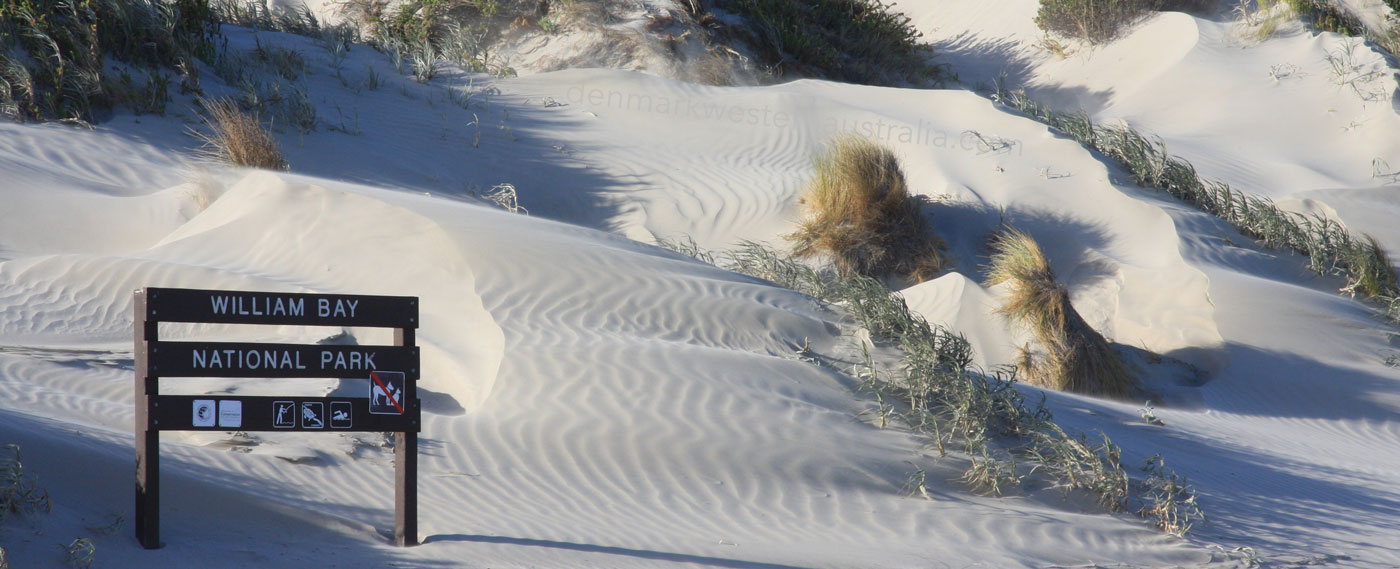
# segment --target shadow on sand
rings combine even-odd
[[[548,548],[569,551],[629,557],[641,559],[736,569],[805,569],[797,566],[677,553],[672,553],[599,545],[513,537],[451,534],[430,536],[424,542],[425,544],[450,541]]]

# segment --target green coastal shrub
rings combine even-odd
[[[1038,26],[1044,30],[1067,36],[1085,39],[1095,43],[1110,41],[1115,38],[1128,26],[1156,11],[1202,12],[1218,4],[1205,0],[1041,0],[1039,10],[1035,20]]]
[[[174,68],[187,75],[195,59],[212,60],[219,23],[207,0],[0,0],[0,113],[21,120],[65,119],[91,122],[94,108],[107,108],[127,102],[119,95],[127,91],[110,89],[111,81],[104,82],[104,58],[109,56],[133,66]],[[148,83],[145,97],[151,89],[162,84]],[[144,107],[164,108],[146,101]],[[197,88],[186,82],[185,88]]]
[[[791,73],[822,76],[850,82],[869,84],[923,84],[940,79],[940,69],[931,62],[932,48],[921,41],[922,35],[906,15],[881,0],[811,0],[800,2],[785,0],[715,0],[703,3],[708,7],[739,15],[749,19],[756,35],[754,43],[762,58],[779,76]]]

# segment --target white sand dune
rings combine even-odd
[[[355,48],[345,68],[383,67],[385,88],[346,89],[307,46],[317,71],[306,80],[324,125],[354,118],[358,131],[279,135],[295,175],[190,166],[189,115],[118,117],[93,129],[0,124],[0,442],[17,442],[55,501],[55,512],[6,523],[4,543],[16,567],[56,565],[58,543],[93,536],[100,566],[573,567],[844,567],[1247,566],[1246,547],[1274,566],[1303,561],[1367,568],[1399,566],[1400,373],[1382,363],[1393,336],[1370,308],[1337,294],[1339,280],[1312,276],[1296,256],[1261,250],[1218,220],[1139,187],[1088,150],[971,92],[903,90],[802,81],[764,88],[713,88],[623,71],[571,70],[500,81],[448,71],[431,87],[397,77],[375,52]],[[876,429],[845,362],[858,333],[847,318],[801,295],[648,245],[686,236],[713,250],[752,240],[780,245],[800,214],[798,198],[821,144],[843,130],[880,141],[899,154],[915,192],[935,198],[925,210],[955,257],[955,272],[904,291],[913,309],[968,336],[984,369],[1010,362],[1025,339],[994,312],[1001,291],[979,286],[987,236],[1006,220],[1036,235],[1088,321],[1118,343],[1171,355],[1199,367],[1199,376],[1146,364],[1166,426],[1147,426],[1134,404],[1046,392],[1047,401],[1067,430],[1111,435],[1131,466],[1159,452],[1195,485],[1211,518],[1184,540],[1159,534],[1131,515],[1105,515],[1083,496],[1030,486],[1002,498],[979,496],[957,481],[960,468],[900,429]],[[131,292],[145,285],[414,295],[422,298],[424,359],[420,548],[392,548],[392,456],[379,436],[165,434],[164,549],[145,551],[131,538]],[[1227,25],[1166,14],[1116,43],[1069,61],[1032,60],[1027,67],[1046,93],[1113,91],[1094,112],[1157,132],[1208,175],[1339,217],[1398,246],[1386,229],[1391,193],[1341,159],[1395,148],[1383,127],[1395,112],[1305,76],[1263,109],[1211,103],[1247,80],[1227,71],[1244,56],[1259,64],[1278,53],[1323,54],[1340,39],[1289,32],[1247,49],[1217,47]],[[933,2],[913,8],[914,21],[944,37],[1023,48],[1034,1],[1006,4]],[[383,332],[358,329],[182,326],[171,336],[375,343]],[[355,388],[337,381],[270,382],[185,379],[175,390],[263,395],[289,389],[313,396]],[[509,214],[470,197],[471,189],[513,183],[531,216]],[[1375,130],[1340,132],[1317,104],[1375,116]],[[1277,129],[1230,121],[1172,122],[1193,112],[1271,116]],[[902,486],[915,467],[927,469],[931,500],[907,495]],[[1320,151],[1289,173],[1269,168],[1311,148]],[[470,109],[450,104],[449,89],[484,98]],[[310,46],[309,40],[262,32],[258,41]],[[233,49],[252,47],[251,34],[228,26]],[[1191,93],[1167,89],[1202,68]],[[978,61],[949,58],[974,78]],[[107,535],[97,530],[119,516],[128,522]]]
[[[1392,250],[1400,246],[1395,224],[1366,215],[1368,210],[1393,208],[1395,199],[1381,192],[1357,195],[1320,210],[1304,202],[1312,192],[1365,190],[1395,183],[1393,173],[1400,169],[1400,115],[1395,110],[1396,77],[1380,51],[1356,38],[1307,30],[1300,23],[1284,21],[1270,38],[1261,41],[1256,27],[1228,18],[1209,19],[1180,13],[1163,13],[1145,21],[1124,38],[1102,47],[1068,43],[1070,56],[1062,59],[1040,46],[1044,34],[1028,23],[1038,8],[1034,1],[1007,2],[995,9],[977,7],[977,3],[950,0],[921,3],[910,11],[935,43],[948,46],[945,58],[968,84],[991,83],[1002,73],[1010,87],[1025,87],[1033,96],[1064,111],[1083,111],[1102,124],[1126,123],[1162,139],[1169,151],[1190,161],[1205,178],[1222,181],[1251,194],[1271,197],[1294,212],[1321,213],[1342,221],[1355,231],[1373,234]],[[1367,13],[1381,7],[1371,2]]]
[[[459,351],[438,357],[461,367],[425,365],[424,547],[408,552],[425,563],[497,555],[527,563],[611,566],[679,562],[768,566],[848,566],[878,556],[882,563],[915,564],[930,558],[1010,563],[1048,540],[1081,548],[1049,557],[1067,562],[1101,555],[1158,565],[1200,556],[1131,522],[1029,502],[1007,511],[1000,500],[967,496],[953,485],[943,490],[974,518],[900,494],[906,460],[917,459],[916,440],[854,420],[863,405],[850,396],[848,377],[795,357],[799,337],[819,352],[833,351],[843,332],[838,317],[801,296],[611,236],[467,205],[372,189],[327,189],[256,173],[229,187],[211,206],[146,253],[150,256],[184,255],[189,265],[108,259],[105,263],[70,255],[47,257],[54,274],[32,282],[19,273],[6,285],[55,283],[84,292],[62,308],[35,303],[39,292],[7,306],[19,309],[6,333],[40,336],[45,314],[79,314],[104,301],[120,314],[130,306],[116,291],[142,277],[166,284],[258,288],[286,282],[303,290],[335,290],[326,274],[373,280],[372,264],[394,266],[365,245],[415,224],[419,232],[398,245],[448,260],[457,252],[474,271],[453,279],[459,298],[433,300],[429,274],[405,274],[432,310],[419,337],[424,345],[450,344]],[[322,512],[338,531],[362,536],[388,523],[387,457],[367,442],[286,435],[254,438],[259,453],[229,453],[222,444],[167,445],[175,489],[167,490],[166,549],[147,553],[116,537],[104,541],[113,563],[179,562],[210,547],[206,536],[226,526],[198,521],[223,504],[202,502],[183,486],[219,478],[254,497]],[[19,423],[62,421],[96,434],[74,435],[116,464],[125,464],[130,416],[129,370],[96,364],[70,340],[70,366],[39,354],[9,354],[3,390]],[[50,457],[49,430],[16,428],[10,435],[32,449],[31,469],[73,469],[72,458]],[[277,520],[270,532],[281,533],[306,521],[275,510],[242,515]],[[120,315],[86,320],[94,335],[126,333]],[[478,380],[470,363],[507,353],[497,376]],[[454,312],[473,285],[485,304],[485,313]],[[927,553],[926,542],[956,534],[966,549]],[[505,324],[505,349],[483,354],[495,323]],[[1023,541],[998,558],[986,556],[1008,531]],[[49,484],[56,497],[82,491],[58,477]],[[107,423],[84,419],[97,406],[121,418]],[[301,253],[348,264],[329,271]],[[167,435],[167,440],[202,443],[206,437]],[[282,227],[277,219],[309,219],[316,222]],[[430,218],[405,211],[431,204]],[[481,317],[462,338],[453,330]],[[271,539],[280,552],[296,543]],[[253,528],[233,532],[264,540]],[[240,386],[205,386],[242,393]],[[367,284],[370,292],[400,292]],[[241,515],[238,507],[215,517]],[[194,513],[179,505],[200,502]]]

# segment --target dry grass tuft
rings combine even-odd
[[[944,242],[933,234],[922,214],[919,199],[910,195],[897,159],[890,150],[868,140],[848,136],[836,139],[816,162],[816,175],[802,201],[806,211],[797,231],[788,237],[795,242],[795,254],[806,257],[828,255],[841,272],[878,277],[895,275],[921,282],[936,276],[944,267]]]
[[[206,144],[200,152],[205,157],[235,165],[284,171],[288,166],[282,155],[279,145],[271,133],[262,127],[257,115],[244,112],[234,102],[227,99],[203,100],[206,115],[205,122],[211,133],[195,132],[196,136]]]
[[[1038,360],[1026,352],[1023,367],[1030,382],[1052,389],[1127,399],[1135,394],[1136,378],[1105,339],[1088,325],[1072,306],[1067,289],[1056,280],[1040,247],[1028,234],[1010,228],[994,239],[991,271],[988,277],[988,285],[1011,282],[1010,296],[1000,311],[1030,329],[1045,352]]]

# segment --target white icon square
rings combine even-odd
[[[214,400],[194,400],[192,412],[192,426],[197,427],[213,427],[216,423],[216,409]]]
[[[225,428],[240,428],[242,416],[242,401],[232,400],[219,400],[218,425]]]
[[[274,428],[293,428],[297,425],[296,405],[294,401],[276,401],[274,404]]]
[[[324,405],[320,402],[303,402],[301,405],[301,426],[305,429],[321,429],[325,427],[324,412]]]

